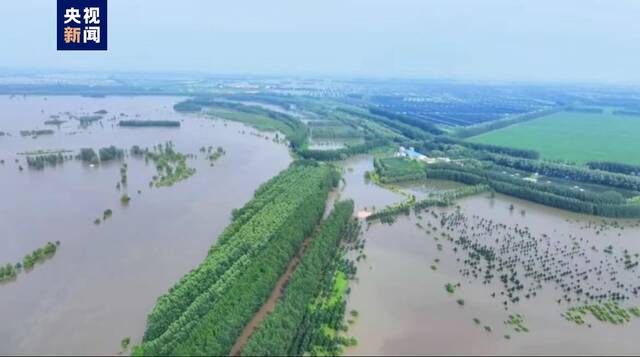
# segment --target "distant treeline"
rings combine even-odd
[[[26,157],[28,167],[35,169],[41,170],[45,168],[45,166],[56,166],[60,164],[64,163],[65,157],[60,153],[55,154],[50,154],[30,156]]]
[[[306,145],[308,136],[307,129],[304,123],[287,114],[272,111],[253,105],[246,105],[238,103],[220,101],[214,98],[197,97],[174,105],[175,111],[190,112],[200,111],[204,107],[209,107],[220,108],[253,115],[263,116],[267,118],[284,124],[289,130],[285,134],[292,148],[295,150],[302,148]]]
[[[423,140],[431,138],[432,134],[425,131],[419,128],[394,119],[390,119],[386,117],[359,110],[341,107],[336,110],[352,115],[368,119],[399,132],[407,138],[415,140]]]
[[[162,120],[122,120],[117,124],[124,127],[180,127],[180,121]]]
[[[640,116],[640,111],[632,110],[615,110],[611,112],[615,115],[638,116]]]
[[[187,113],[194,112],[198,112],[202,110],[202,107],[194,102],[189,100],[185,101],[183,101],[178,103],[173,106],[173,109],[178,112],[183,112]]]
[[[448,137],[441,136],[433,139],[437,143],[442,143],[459,145],[476,150],[518,157],[530,159],[538,159],[540,156],[538,152],[534,150],[522,149],[487,144],[475,143]]]
[[[117,159],[122,159],[124,156],[124,150],[119,149],[112,145],[104,148],[99,148],[98,153],[92,148],[82,148],[76,158],[84,162],[93,164],[97,164],[100,162],[106,162]]]
[[[604,110],[602,108],[598,108],[578,107],[568,107],[564,110],[568,112],[573,112],[589,114],[598,114],[603,113]]]
[[[552,108],[538,111],[505,118],[472,126],[464,127],[457,129],[452,135],[462,139],[479,135],[487,132],[503,128],[511,125],[528,121],[552,114],[563,110],[563,107]]]
[[[593,170],[588,168],[544,161],[510,157],[503,155],[487,154],[486,159],[500,165],[520,170],[558,178],[581,182],[590,183],[634,191],[640,191],[640,177],[599,170]]]
[[[384,146],[389,144],[389,141],[384,139],[379,139],[377,140],[368,141],[362,144],[350,146],[344,148],[332,150],[325,150],[303,149],[298,151],[298,153],[302,158],[323,161],[332,161],[343,160],[350,156],[366,153],[378,147]]]
[[[391,112],[381,109],[373,107],[369,107],[369,112],[372,114],[384,117],[389,119],[398,121],[411,126],[417,127],[427,132],[431,133],[435,135],[439,135],[443,133],[443,131],[439,129],[434,125],[424,120],[417,119],[404,115]]]
[[[117,159],[122,159],[124,156],[124,150],[116,148],[114,145],[108,147],[99,149],[99,157],[101,162],[105,162]]]
[[[640,166],[631,165],[613,162],[590,161],[586,164],[590,169],[600,170],[623,174],[636,176],[640,176]]]
[[[497,192],[549,206],[576,212],[608,217],[631,218],[640,218],[640,204],[628,204],[619,193],[611,191],[601,193],[577,190],[569,187],[550,183],[543,184],[527,181],[520,178],[515,178],[488,170],[453,164],[436,164],[428,166],[427,177],[437,179],[445,179],[474,185],[483,184],[487,185]]]
[[[20,131],[20,134],[23,136],[32,136],[49,135],[54,134],[54,131],[50,129],[42,129],[38,130],[26,130]]]

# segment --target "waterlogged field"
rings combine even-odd
[[[418,215],[401,216],[391,225],[376,223],[364,228],[365,249],[358,265],[358,279],[352,286],[346,311],[358,311],[348,333],[358,339],[357,346],[346,349],[346,355],[447,354],[628,354],[637,352],[635,338],[640,330],[640,320],[628,311],[629,321],[620,325],[600,321],[590,313],[583,315],[586,324],[579,325],[567,318],[570,307],[587,304],[587,293],[606,296],[603,301],[626,296],[617,302],[624,309],[640,305],[636,289],[640,281],[634,261],[638,259],[640,226],[638,220],[606,220],[567,212],[500,195],[481,194],[458,201],[460,210],[455,207],[431,209]],[[399,202],[407,198],[365,181],[363,172],[373,170],[370,157],[368,162],[353,159],[343,164],[351,169],[346,175],[347,183],[341,198],[354,198],[357,210]],[[451,189],[438,180],[432,185],[429,179],[420,185],[421,192]],[[541,275],[526,274],[548,274],[546,282]],[[402,186],[403,191],[411,192],[410,188]],[[506,283],[501,278],[507,272]],[[496,256],[489,253],[492,247]]]
[[[7,133],[0,140],[0,264],[23,262],[25,256],[59,240],[54,254],[46,252],[36,255],[34,268],[24,270],[13,279],[0,282],[0,354],[114,354],[121,351],[121,341],[128,337],[130,346],[140,343],[148,315],[158,298],[186,273],[198,265],[231,218],[231,212],[249,200],[257,187],[288,166],[291,160],[287,147],[241,124],[176,113],[171,107],[182,98],[158,97],[123,97],[89,98],[74,96],[2,96],[0,100],[0,131]],[[119,119],[180,121],[180,127],[123,128],[117,125]],[[102,156],[119,156],[119,150],[98,150],[112,146],[123,151],[123,157],[95,164],[74,158],[82,148],[92,148]],[[26,152],[57,152],[64,158],[58,162],[57,155],[29,167]],[[151,150],[148,154],[130,150],[134,145]]]
[[[544,159],[561,160],[578,163],[585,163],[589,161],[610,161],[637,165],[640,164],[640,139],[640,117],[627,115],[614,115],[611,108],[607,108],[601,113],[559,112],[530,121],[513,125],[505,128],[489,132],[469,139],[472,142],[505,146],[523,149],[530,149],[537,150]]]

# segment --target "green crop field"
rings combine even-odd
[[[640,117],[636,116],[616,115],[612,114],[610,108],[601,113],[559,112],[527,122],[518,124],[467,139],[472,142],[505,146],[517,148],[537,150],[544,159],[563,160],[578,163],[585,163],[589,161],[610,161],[640,165]]]

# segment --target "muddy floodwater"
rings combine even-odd
[[[492,297],[491,293],[501,291],[499,281],[486,284],[481,280],[462,275],[467,252],[453,252],[455,244],[442,238],[444,232],[457,239],[458,231],[441,229],[439,221],[445,214],[451,216],[456,212],[456,207],[444,209],[434,209],[437,219],[429,212],[401,217],[392,225],[378,223],[363,227],[366,259],[358,263],[358,281],[352,284],[347,310],[357,309],[359,316],[349,330],[349,335],[357,337],[358,345],[345,351],[347,355],[451,354],[637,354],[639,350],[636,339],[640,331],[640,319],[632,319],[630,323],[620,326],[603,323],[589,316],[591,327],[576,325],[560,316],[571,306],[580,305],[557,301],[564,293],[553,283],[545,283],[534,298],[523,298],[506,311],[500,297]],[[583,262],[614,261],[602,252],[611,244],[617,253],[627,249],[631,253],[640,252],[640,231],[637,220],[618,220],[616,227],[611,219],[608,225],[602,226],[600,218],[574,214],[501,195],[493,197],[486,193],[460,200],[460,213],[472,223],[485,219],[507,227],[527,227],[531,235],[543,242],[542,235],[559,248],[578,246],[585,251],[584,256],[577,255],[570,263],[580,269]],[[406,198],[366,182],[363,172],[373,169],[370,156],[344,162],[344,166],[351,169],[347,174],[347,185],[341,197],[355,199],[357,211],[373,205],[379,208]],[[403,191],[414,194],[450,189],[456,185],[426,182],[414,188],[403,186]],[[617,282],[633,287],[640,285],[636,269],[619,273]],[[521,314],[529,332],[515,332],[512,326],[504,324],[510,314]],[[589,276],[596,286],[602,283],[605,290],[615,284]],[[627,307],[640,305],[640,301],[631,294],[631,299],[620,304]],[[445,289],[446,283],[461,284],[454,294],[449,294]],[[439,228],[436,233],[428,233],[428,223]],[[464,306],[459,306],[456,299],[464,299]],[[491,332],[485,331],[484,326],[490,326]]]
[[[287,147],[243,125],[175,113],[171,107],[181,98],[157,97],[118,97],[92,98],[64,96],[1,96],[0,101],[0,131],[11,134],[0,137],[0,202],[0,264],[17,263],[27,254],[49,241],[61,241],[56,255],[28,272],[19,274],[17,280],[0,285],[0,354],[114,354],[120,351],[120,340],[130,336],[132,345],[138,343],[144,330],[146,318],[157,298],[205,257],[208,248],[229,222],[231,210],[240,207],[250,199],[258,186],[287,167],[291,160]],[[89,147],[96,149],[111,145],[128,150],[132,146],[151,147],[169,141],[174,142],[176,151],[197,156],[187,159],[187,165],[196,169],[195,175],[170,187],[148,187],[156,168],[153,163],[127,156],[129,205],[123,208],[120,203],[121,191],[115,187],[120,177],[121,161],[92,167],[77,160],[65,161],[63,165],[36,170],[27,167],[23,152],[39,150],[72,150],[67,155],[75,155],[80,148]],[[117,119],[180,120],[181,128],[122,128],[117,126]],[[222,147],[227,152],[212,166],[199,149],[204,146]],[[102,110],[108,111],[101,120],[83,128],[75,117],[89,115]],[[53,135],[21,136],[20,130],[53,129]],[[113,209],[113,217],[97,226],[92,222],[107,209]],[[52,115],[66,121],[58,126],[44,124]]]

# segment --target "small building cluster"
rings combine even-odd
[[[412,160],[416,160],[425,162],[428,164],[440,162],[450,162],[451,160],[445,157],[439,158],[431,158],[418,152],[412,147],[407,148],[400,146],[398,150],[395,154],[396,157],[402,157],[407,158]]]

